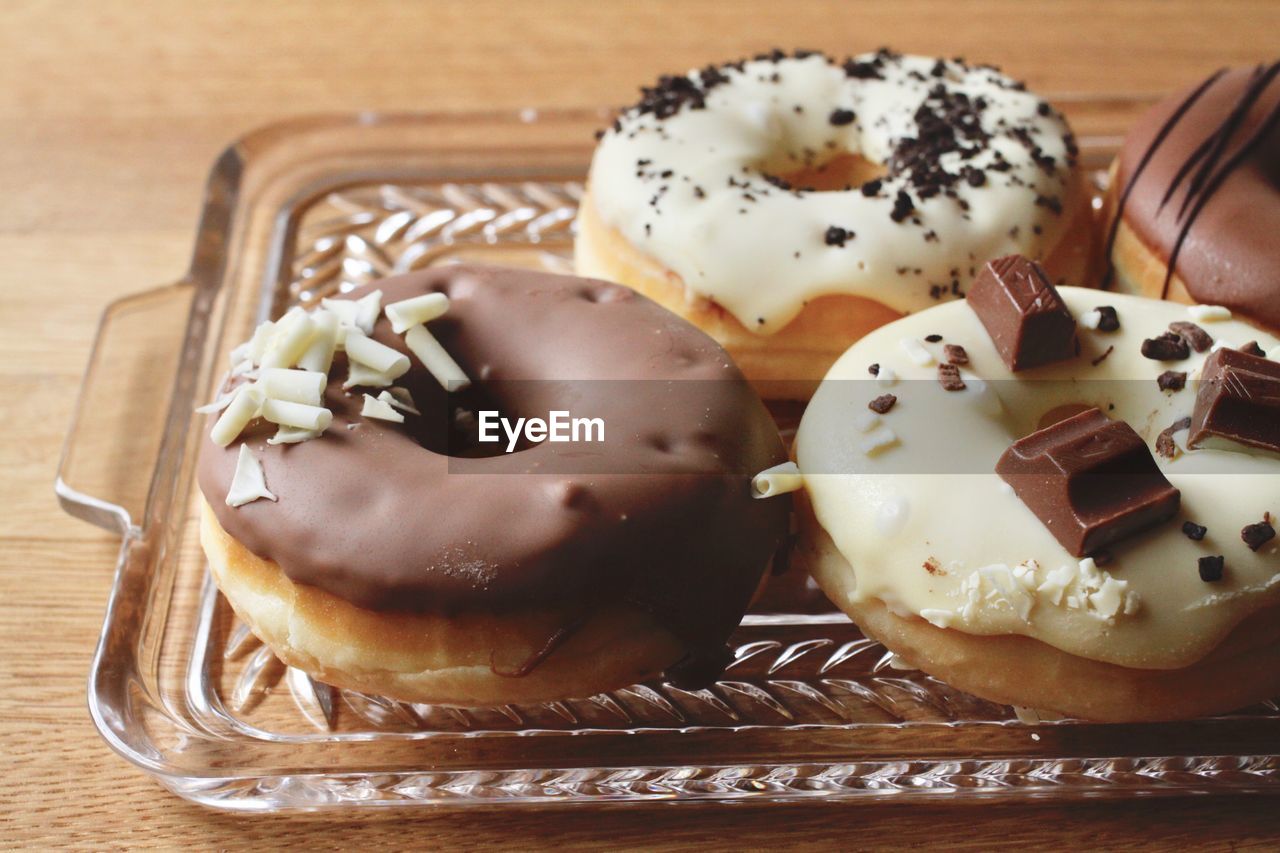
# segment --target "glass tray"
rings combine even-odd
[[[567,269],[574,216],[601,111],[523,112],[513,114],[351,115],[292,121],[253,133],[227,150],[212,171],[190,271],[181,282],[121,300],[105,311],[59,471],[57,494],[68,512],[122,534],[116,577],[88,686],[92,719],[113,749],[183,797],[211,806],[248,811],[420,805],[924,799],[943,802],[1280,790],[1280,709],[1272,702],[1218,718],[1173,724],[1111,725],[1041,720],[972,698],[916,671],[894,669],[895,660],[797,579],[782,579],[733,636],[737,659],[713,688],[689,693],[657,680],[608,694],[536,706],[460,710],[402,703],[322,685],[280,663],[237,622],[209,579],[197,539],[194,463],[199,436],[192,407],[208,399],[233,343],[299,298],[351,287],[391,272],[462,259]],[[1100,181],[1123,131],[1147,100],[1058,97],[1078,132],[1084,160]]]

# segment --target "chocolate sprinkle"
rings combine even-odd
[[[954,365],[962,365],[970,363],[967,352],[963,346],[956,344],[946,344],[944,347],[944,352],[947,362]]]
[[[1176,432],[1190,428],[1191,422],[1191,417],[1182,417],[1160,433],[1156,439],[1155,446],[1157,453],[1169,459],[1175,458],[1179,451],[1176,444],[1171,436]]]
[[[1115,308],[1111,306],[1100,306],[1096,308],[1099,315],[1099,321],[1097,327],[1097,331],[1108,332],[1117,331],[1120,327],[1120,322]]]
[[[1225,561],[1224,557],[1220,555],[1214,556],[1207,556],[1199,558],[1198,563],[1198,568],[1200,579],[1205,582],[1214,582],[1219,581],[1223,578],[1225,565]]]
[[[1190,357],[1190,347],[1186,339],[1173,332],[1165,332],[1156,337],[1144,340],[1141,346],[1141,354],[1148,359],[1163,361],[1180,360]]]
[[[1271,518],[1267,514],[1262,522],[1247,525],[1241,531],[1241,539],[1252,551],[1256,552],[1266,543],[1276,536],[1275,528],[1269,523]]]
[[[1157,384],[1161,391],[1180,391],[1185,387],[1187,376],[1186,372],[1170,371],[1165,371],[1157,377]]]
[[[868,403],[868,408],[872,411],[878,414],[885,414],[892,409],[897,399],[895,395],[891,394],[887,394],[876,397]]]
[[[845,126],[851,124],[856,118],[856,112],[846,109],[834,109],[829,116],[829,123],[834,126]]]
[[[946,364],[939,364],[937,369],[938,379],[945,391],[958,391],[963,390],[967,387],[960,375],[958,367],[953,364],[948,363]]]
[[[1213,342],[1213,338],[1202,328],[1196,324],[1188,321],[1177,321],[1169,324],[1169,330],[1183,338],[1189,346],[1198,353],[1202,353],[1209,349]]]
[[[1091,365],[1096,367],[1108,358],[1114,350],[1114,345],[1111,345],[1098,356],[1091,360]]]
[[[1188,520],[1182,526],[1182,532],[1189,538],[1195,541],[1199,541],[1203,540],[1207,532],[1207,527],[1200,525]]]

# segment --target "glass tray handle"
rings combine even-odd
[[[195,288],[185,281],[124,297],[107,306],[99,325],[57,471],[55,490],[62,508],[71,515],[123,536],[141,518],[166,418],[188,314]]]

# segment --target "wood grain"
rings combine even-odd
[[[319,111],[452,109],[623,103],[652,76],[781,44],[849,53],[887,43],[912,52],[959,54],[1000,64],[1044,92],[1159,92],[1192,81],[1218,65],[1259,61],[1275,51],[1280,9],[1274,1],[1221,3],[1105,2],[748,2],[358,2],[13,2],[4,5],[0,42],[0,364],[4,514],[0,515],[0,742],[7,760],[0,776],[0,846],[261,848],[293,845],[322,849],[367,845],[453,847],[748,846],[989,848],[996,845],[1135,848],[1273,847],[1280,837],[1274,802],[1249,799],[977,807],[734,807],[447,811],[336,817],[250,817],[213,813],[177,800],[111,753],[96,734],[85,710],[84,681],[108,591],[117,543],[58,512],[50,489],[54,468],[100,310],[113,298],[178,278],[186,264],[206,170],[223,145],[253,127],[293,115]]]

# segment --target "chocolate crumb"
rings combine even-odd
[[[846,109],[834,109],[829,116],[829,123],[835,126],[844,126],[852,123],[856,118],[856,112]]]
[[[937,369],[938,379],[945,391],[958,391],[963,390],[967,387],[960,375],[958,367],[953,364],[948,363],[944,364],[939,364]]]
[[[1187,373],[1176,371],[1166,371],[1157,376],[1157,384],[1161,391],[1180,391],[1186,386]]]
[[[910,195],[904,190],[899,190],[896,196],[893,209],[890,214],[891,219],[897,223],[903,222],[912,212],[915,208],[914,203]]]
[[[873,197],[878,194],[882,186],[882,181],[878,179],[863,183],[860,188],[861,194],[865,197]]]
[[[1240,347],[1238,351],[1261,358],[1265,358],[1266,354],[1255,340],[1250,342]]]
[[[1207,532],[1207,527],[1200,525],[1188,520],[1182,526],[1182,532],[1189,538],[1195,541],[1199,541],[1203,540]]]
[[[887,394],[876,397],[868,403],[868,408],[872,411],[878,414],[885,414],[892,409],[897,399],[895,395],[891,394]]]
[[[1214,556],[1207,556],[1199,558],[1198,563],[1198,568],[1200,579],[1205,582],[1214,582],[1219,581],[1223,578],[1225,565],[1224,557],[1220,555]]]
[[[1188,321],[1176,321],[1169,324],[1169,330],[1184,339],[1188,345],[1198,353],[1202,353],[1209,349],[1213,342],[1213,338],[1202,328],[1196,324]]]
[[[1265,515],[1263,521],[1245,526],[1241,531],[1241,539],[1251,550],[1256,552],[1266,543],[1276,536],[1275,528],[1270,523],[1270,515]]]
[[[923,564],[923,567],[929,574],[934,575],[945,574],[940,563],[936,558],[931,556],[926,559]]]
[[[848,240],[852,239],[856,236],[854,232],[837,226],[829,226],[824,235],[825,245],[843,247]]]
[[[1175,332],[1165,332],[1156,337],[1144,340],[1141,346],[1141,354],[1148,359],[1163,361],[1180,360],[1189,358],[1191,349],[1187,340]]]
[[[1099,319],[1097,331],[1110,332],[1118,330],[1120,326],[1118,315],[1115,308],[1111,306],[1100,306],[1096,308],[1099,315]]]
[[[967,352],[963,346],[956,344],[946,344],[944,347],[944,354],[947,362],[954,365],[962,365],[970,363]]]
[[[868,371],[871,375],[875,376],[879,374],[880,369],[880,365],[877,363],[873,363],[868,367]]]
[[[1095,358],[1091,360],[1091,365],[1096,367],[1109,357],[1109,356],[1114,350],[1114,345],[1108,346],[1105,351]]]
[[[1160,433],[1156,439],[1155,446],[1157,453],[1169,459],[1175,458],[1179,452],[1176,444],[1171,436],[1176,432],[1190,428],[1191,422],[1191,417],[1183,417],[1176,421]]]
[[[925,336],[924,340],[931,343],[935,343],[940,342],[943,338],[943,336],[935,333]]]

